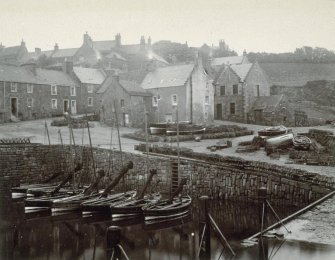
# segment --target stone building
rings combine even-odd
[[[96,93],[99,90],[107,76],[105,72],[101,69],[89,68],[77,67],[73,67],[73,76],[78,82],[80,86],[81,92],[80,101],[81,99],[80,106],[80,110],[86,113],[97,113],[99,110],[99,99]]]
[[[289,108],[288,100],[285,95],[281,94],[282,95],[261,96],[256,98],[249,112],[248,117],[248,122],[261,125],[288,125],[293,119],[293,115],[290,113]]]
[[[0,122],[34,119],[62,115],[65,111],[74,114],[78,113],[77,107],[79,102],[80,88],[70,76],[63,72],[48,70],[37,68],[35,64],[26,64],[20,67],[11,65],[0,65]]]
[[[212,122],[214,114],[214,92],[211,79],[202,66],[200,57],[195,64],[189,64],[170,66],[162,68],[158,68],[148,73],[142,82],[141,86],[152,94],[152,106],[154,110],[154,122],[161,122],[176,121],[176,109],[178,106],[178,117],[180,121],[190,121],[199,124],[208,123]]]
[[[217,77],[214,81],[215,91],[215,119],[220,120],[228,120],[240,122],[247,122],[251,107],[258,96],[270,96],[270,87],[265,74],[258,63],[250,64],[252,63],[246,63],[244,64],[240,64],[223,66]]]
[[[116,115],[119,125],[126,126],[139,127],[144,125],[144,111],[150,112],[151,94],[146,91],[142,88],[136,82],[119,79],[119,76],[109,76],[103,83],[99,90],[96,93],[99,100],[100,118],[101,122],[113,125],[116,121]]]
[[[6,47],[1,44],[0,45],[0,63],[10,64],[15,65],[19,65],[27,61],[29,57],[27,48],[26,47],[25,42],[22,40],[21,44],[17,46]]]

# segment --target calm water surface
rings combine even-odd
[[[184,259],[198,259],[199,241],[199,219],[204,210],[195,201],[191,216],[174,222],[156,225],[145,225],[139,220],[125,221],[116,223],[111,221],[108,216],[97,215],[85,217],[78,213],[74,213],[51,216],[32,217],[28,219],[2,221],[0,238],[1,245],[0,249],[1,259],[96,259],[102,260],[110,258],[110,251],[107,250],[106,235],[107,228],[112,225],[117,225],[121,227],[121,244],[130,259],[159,259],[163,260]],[[208,259],[247,259],[335,259],[335,247],[330,246],[279,240],[273,239],[264,241],[262,249],[257,245],[249,247],[242,247],[239,242],[259,231],[258,209],[256,205],[232,202],[227,203],[211,202],[210,207],[210,212],[237,255],[233,258],[226,246],[222,246],[212,231],[211,236],[211,255]],[[283,209],[277,207],[276,210],[282,218],[297,210],[297,208]],[[268,224],[276,222],[274,216],[269,213],[267,220]],[[261,253],[267,251],[267,258]]]

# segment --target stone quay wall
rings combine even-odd
[[[194,197],[207,195],[214,199],[244,201],[249,202],[257,198],[257,190],[263,186],[267,187],[269,200],[274,204],[295,205],[304,205],[316,200],[334,189],[334,179],[329,177],[296,169],[261,162],[249,161],[233,157],[223,157],[218,155],[193,153],[191,158],[181,158],[179,176],[188,180],[184,191]],[[57,145],[12,145],[0,146],[0,176],[10,176],[19,183],[33,183],[40,182],[54,174],[71,172],[76,162],[82,162],[83,166],[82,172],[75,177],[78,184],[89,184],[94,178],[92,153],[89,147],[73,147]],[[146,181],[148,169],[156,168],[158,172],[151,186],[151,191],[160,191],[164,193],[170,193],[172,170],[172,163],[177,161],[176,157],[137,154],[133,153],[122,153],[115,150],[111,151],[106,149],[94,148],[93,152],[94,164],[97,169],[104,169],[106,174],[101,183],[101,188],[107,185],[119,170],[130,160],[134,162],[134,167],[117,186],[117,190],[132,189],[141,189]]]

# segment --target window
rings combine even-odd
[[[11,83],[10,87],[11,85],[11,92],[17,92],[17,83]]]
[[[27,84],[27,93],[33,93],[33,84]]]
[[[51,95],[57,95],[57,86],[55,85],[51,85]]]
[[[205,104],[209,104],[209,96],[205,96]]]
[[[75,86],[71,86],[70,89],[71,96],[76,96],[76,87]]]
[[[93,97],[88,97],[88,106],[91,106],[89,107],[93,106]]]
[[[172,104],[173,106],[177,106],[178,102],[178,99],[177,94],[173,94],[172,97]]]
[[[89,93],[93,93],[93,85],[89,84],[91,85],[87,85],[87,92]]]
[[[33,98],[27,98],[27,107],[33,107]]]
[[[220,95],[223,96],[225,95],[225,86],[221,86],[220,89]]]
[[[235,114],[235,103],[230,103],[230,114],[233,115]]]
[[[51,102],[51,108],[53,109],[57,109],[57,99],[52,99]]]
[[[158,101],[157,96],[153,96],[152,99],[152,105],[153,107],[157,107],[158,105]]]
[[[258,85],[256,85],[256,95],[259,96],[260,96],[260,86]]]
[[[233,95],[237,95],[238,93],[238,85],[233,85]]]
[[[123,109],[125,105],[124,100],[125,99],[121,99],[120,102],[121,109],[122,107]]]

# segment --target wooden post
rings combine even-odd
[[[58,132],[60,140],[62,147],[64,146],[63,143],[62,134],[61,136],[61,131],[59,128]]]
[[[94,157],[92,144],[90,132],[89,123],[87,119],[87,124],[89,139],[90,145],[91,155],[92,159],[93,167],[94,176],[97,178],[98,176],[96,174],[96,170]]]
[[[267,195],[267,191],[266,187],[262,187],[258,189],[258,194],[259,214],[259,223],[261,234],[260,232],[259,241],[259,259],[262,260],[268,260],[268,243],[267,239],[265,239],[264,240],[262,231],[266,228],[267,210],[267,204],[266,199]]]
[[[199,198],[202,202],[202,204],[203,214],[202,219],[199,224],[200,229],[199,230],[199,239],[200,243],[199,247],[199,255],[200,259],[210,259],[211,255],[210,231],[210,220],[208,212],[208,201],[209,197],[207,196],[203,196]]]
[[[180,151],[179,136],[179,121],[178,108],[178,104],[176,107],[176,116],[177,132],[177,150],[178,166],[178,181],[180,177]]]
[[[114,107],[116,123],[117,130],[118,136],[119,147],[120,153],[121,162],[121,166],[123,166],[122,151],[121,139],[120,138],[119,126],[118,113],[116,105],[116,101],[114,98]],[[125,180],[123,176],[122,180],[123,188],[125,188]]]
[[[121,239],[121,231],[120,227],[116,226],[111,226],[107,228],[107,259],[111,259],[112,260],[117,259],[121,259],[121,250],[119,246]]]
[[[48,129],[47,123],[45,120],[45,128],[48,139],[49,146],[50,145],[51,145],[49,132]]]

